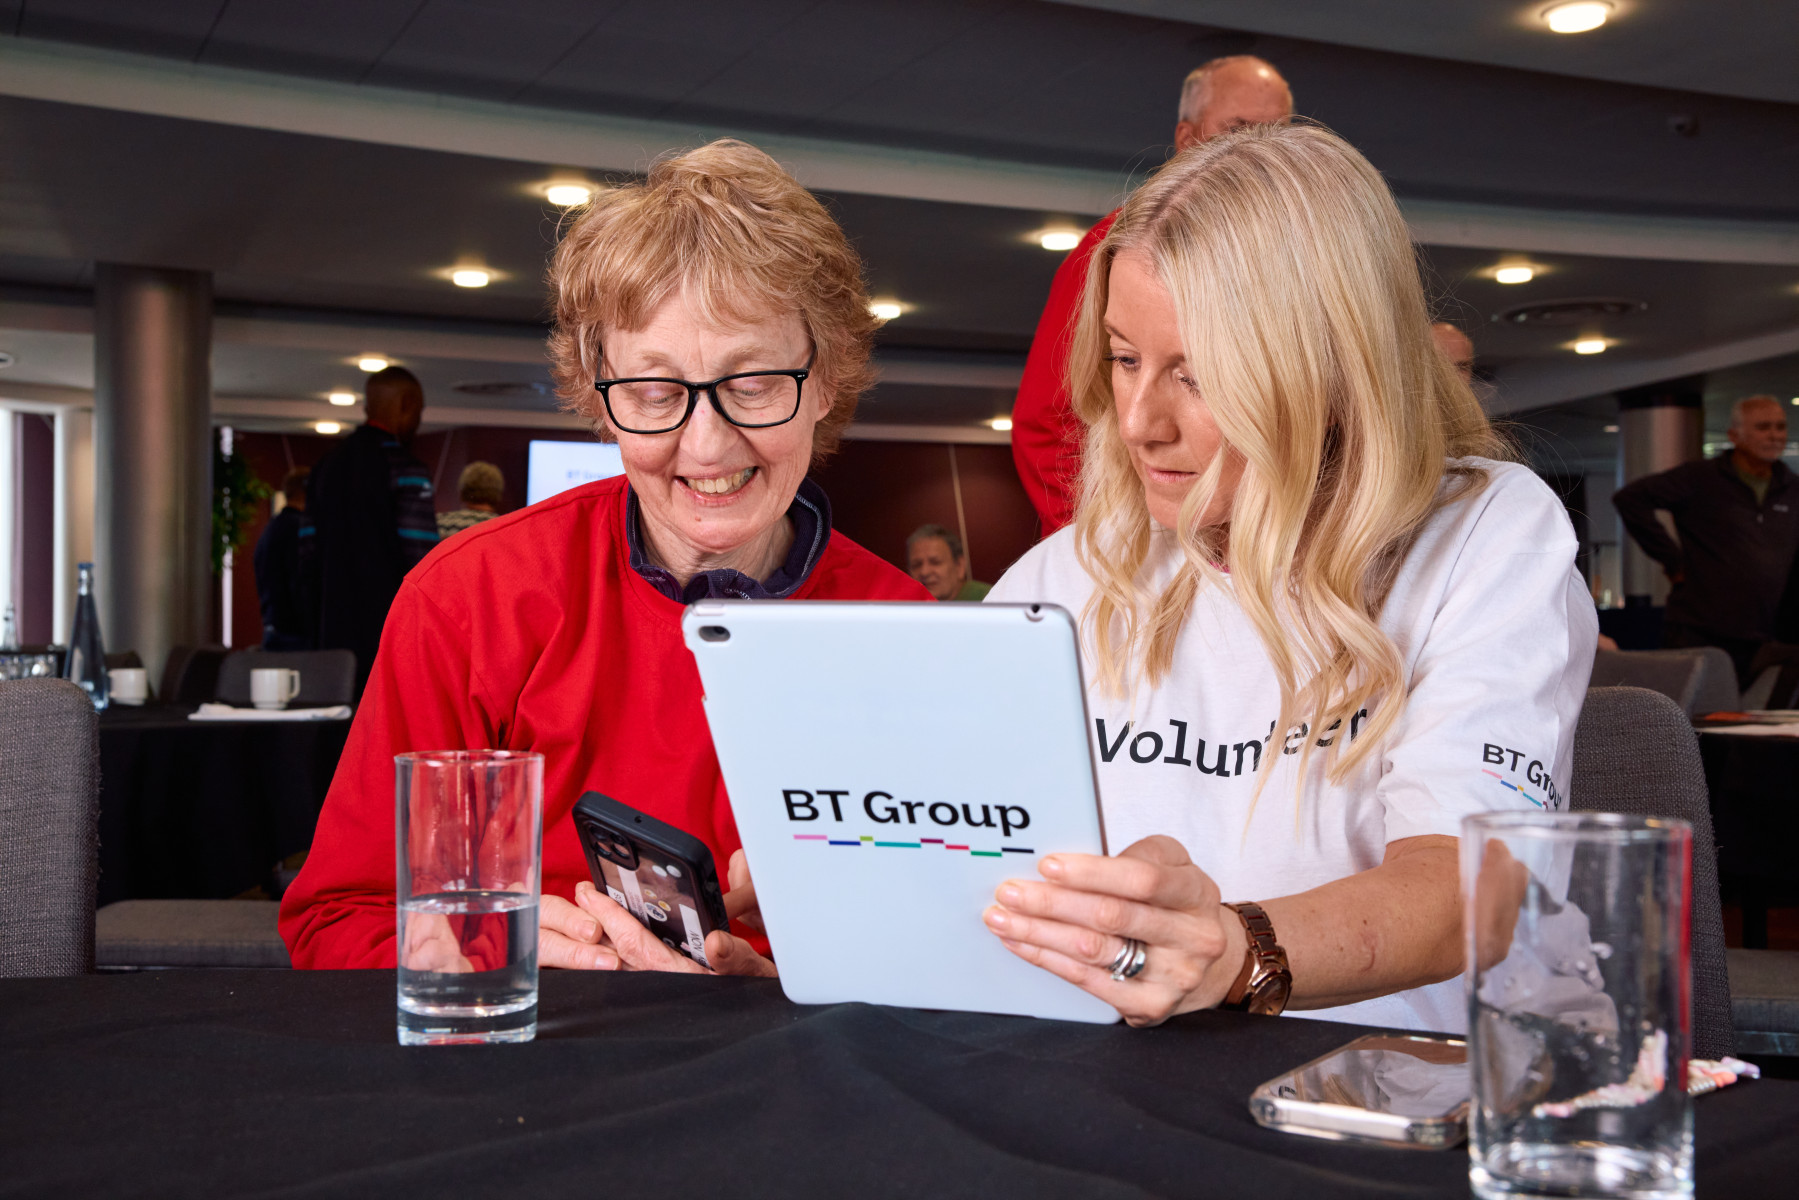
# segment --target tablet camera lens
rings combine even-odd
[[[723,642],[728,641],[731,635],[726,627],[715,625],[700,626],[698,632],[702,640],[710,642]]]

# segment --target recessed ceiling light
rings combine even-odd
[[[1614,434],[1619,432],[1620,426],[1616,424],[1609,424],[1604,427],[1604,432],[1608,434]]]
[[[1796,406],[1799,406],[1799,396],[1792,397],[1791,403]]]
[[[1534,278],[1534,269],[1529,266],[1515,265],[1499,267],[1494,274],[1495,280],[1501,284],[1511,285],[1527,283]]]
[[[891,301],[878,301],[869,303],[869,312],[877,320],[884,322],[896,319],[902,315],[904,308],[900,303]]]
[[[991,428],[997,431],[1010,431],[1013,427],[1012,419],[1008,417],[997,417],[988,422]]]
[[[367,373],[375,373],[385,369],[389,365],[389,360],[378,356],[365,356],[358,359],[356,364],[359,369]]]
[[[1595,337],[1593,338],[1583,338],[1574,342],[1572,347],[1575,353],[1582,355],[1592,355],[1602,353],[1609,347],[1606,339]]]
[[[1059,230],[1043,231],[1038,239],[1043,249],[1055,252],[1066,252],[1078,246],[1083,235],[1075,231]]]
[[[594,194],[591,187],[579,184],[556,184],[548,187],[544,194],[551,204],[561,207],[572,207],[587,204]]]
[[[475,268],[463,268],[452,271],[450,278],[454,285],[465,288],[479,288],[487,286],[493,276],[487,270]]]
[[[332,421],[321,421],[314,423],[314,430],[321,435],[335,435],[341,432],[342,427],[340,423]]]
[[[354,393],[345,391],[335,391],[328,394],[327,399],[332,405],[344,407],[352,406],[357,403],[358,398]]]
[[[1601,0],[1574,0],[1570,2],[1553,5],[1541,12],[1543,19],[1552,31],[1562,34],[1574,34],[1591,31],[1604,25],[1611,14],[1612,5]]]

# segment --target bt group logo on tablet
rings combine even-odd
[[[862,817],[878,825],[925,825],[945,832],[945,837],[919,837],[915,840],[862,834],[837,837],[822,833],[795,833],[795,840],[819,842],[832,846],[886,848],[939,848],[980,857],[1000,857],[1005,853],[1032,854],[1033,848],[1004,845],[996,848],[976,847],[973,843],[978,838],[991,844],[991,835],[980,831],[997,828],[1004,838],[1030,827],[1030,813],[1021,805],[959,805],[944,801],[935,802],[899,800],[888,792],[876,790],[865,793],[859,805]],[[782,789],[783,801],[790,821],[811,822],[823,820],[828,810],[832,822],[844,824],[844,804],[854,793],[848,789]]]

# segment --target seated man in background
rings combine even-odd
[[[463,507],[458,510],[437,514],[436,520],[439,536],[444,539],[499,515],[497,509],[504,492],[504,477],[499,468],[491,463],[477,461],[467,464],[459,478],[459,498]]]
[[[965,548],[957,535],[940,524],[926,524],[914,531],[907,540],[908,572],[940,601],[982,601],[992,585],[970,579]]]
[[[1083,426],[1072,410],[1067,379],[1070,340],[1092,256],[1119,214],[1115,211],[1094,225],[1057,270],[1030,350],[1013,411],[1012,448],[1019,477],[1039,516],[1044,538],[1072,521],[1081,464]],[[1240,55],[1212,59],[1189,73],[1182,88],[1173,145],[1177,153],[1220,134],[1247,125],[1287,121],[1294,113],[1291,88],[1274,67],[1258,57]]]
[[[1774,637],[1777,611],[1799,548],[1799,484],[1781,461],[1788,440],[1785,410],[1773,396],[1751,396],[1735,403],[1728,432],[1731,451],[1635,480],[1613,496],[1613,503],[1631,536],[1666,572],[1671,584],[1663,626],[1663,647],[1719,646],[1732,656],[1740,686],[1748,687],[1751,662],[1759,646]],[[1680,541],[1672,539],[1655,514],[1660,510],[1671,514]]]
[[[289,471],[281,484],[285,505],[270,521],[255,545],[253,561],[263,627],[263,649],[273,651],[313,650],[316,644],[315,615],[306,594],[302,557],[302,540],[312,537],[312,529],[306,518],[309,468],[299,467]]]

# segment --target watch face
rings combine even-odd
[[[1251,998],[1249,1011],[1258,1014],[1278,1015],[1284,1010],[1290,996],[1291,980],[1281,975],[1274,975],[1266,979]]]

